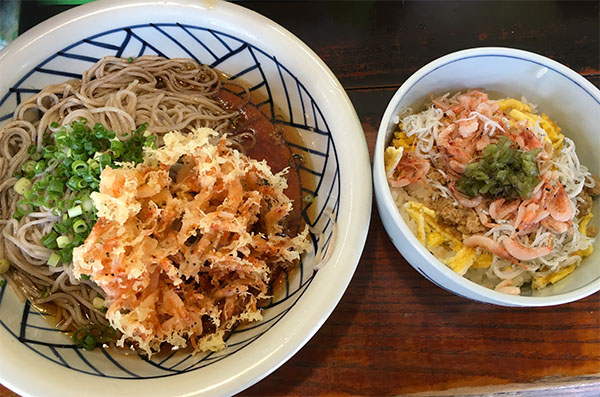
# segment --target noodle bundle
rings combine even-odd
[[[51,251],[40,242],[59,219],[59,215],[43,207],[18,219],[13,218],[20,195],[13,190],[23,163],[29,158],[28,148],[33,146],[40,150],[47,134],[56,133],[60,127],[85,118],[90,125],[99,123],[116,133],[117,138],[126,140],[129,133],[145,123],[149,132],[158,136],[159,142],[163,134],[175,130],[187,133],[195,129],[206,127],[215,130],[222,136],[229,136],[233,145],[240,146],[234,136],[234,123],[240,112],[228,109],[218,96],[222,86],[222,78],[218,71],[188,59],[168,59],[152,56],[144,56],[136,59],[104,58],[83,73],[82,78],[46,87],[20,104],[15,111],[13,117],[0,131],[0,223],[2,230],[0,237],[0,256],[11,263],[10,269],[3,275],[14,290],[37,306],[50,312],[57,319],[57,327],[62,330],[74,330],[92,324],[107,325],[103,310],[92,302],[104,293],[90,280],[77,280],[73,275],[71,264],[47,266]],[[52,169],[34,177],[34,182]],[[246,131],[240,139],[248,139]]]

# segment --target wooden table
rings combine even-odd
[[[600,395],[600,293],[571,304],[555,307],[531,309],[505,308],[468,301],[442,290],[420,276],[397,252],[383,228],[377,210],[373,209],[368,239],[354,278],[338,306],[319,332],[289,361],[265,379],[241,394],[245,396],[318,395],[392,395],[416,393],[427,395],[483,394],[543,396],[582,395]],[[274,20],[298,36],[326,62],[347,90],[362,123],[372,156],[378,124],[389,99],[404,80],[427,62],[452,51],[479,46],[503,46],[525,49],[547,56],[567,65],[600,87],[600,28],[598,1],[576,2],[543,1],[517,2],[332,1],[328,2],[242,2],[248,7]],[[40,7],[34,2],[24,2],[21,31],[63,9],[59,7]],[[5,389],[0,389],[0,395],[13,396]]]

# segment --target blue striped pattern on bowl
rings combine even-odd
[[[302,214],[315,233],[311,235],[314,248],[318,246],[326,249],[332,236],[333,225],[330,217],[323,214],[327,208],[337,220],[340,194],[340,170],[335,146],[329,127],[312,95],[291,71],[273,56],[257,47],[231,35],[202,27],[168,23],[158,23],[123,27],[98,34],[76,42],[51,56],[28,72],[6,92],[0,92],[0,122],[4,122],[11,117],[16,106],[25,98],[47,85],[81,77],[81,73],[104,56],[134,57],[144,55],[159,55],[169,57],[187,57],[218,68],[229,75],[231,80],[241,79],[268,100],[258,106],[275,123],[280,123],[296,128],[305,144],[287,143],[292,153],[310,156],[309,166],[299,165],[302,193],[317,197],[313,202],[302,202]],[[263,321],[236,328],[227,339],[228,347],[221,352],[192,355],[181,352],[157,355],[149,360],[135,354],[126,355],[121,352],[99,349],[91,352],[83,351],[72,344],[70,339],[56,330],[27,303],[20,302],[7,286],[0,287],[0,324],[13,336],[30,349],[56,364],[84,373],[105,377],[128,379],[141,379],[165,377],[196,370],[228,358],[261,337],[284,317],[309,287],[316,273],[312,267],[314,258],[312,254],[304,258],[299,270],[292,275],[285,275],[285,292],[274,298],[262,311]],[[276,103],[283,114],[276,114]]]

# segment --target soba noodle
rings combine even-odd
[[[83,78],[45,87],[41,92],[28,98],[15,109],[13,118],[0,131],[0,223],[2,230],[0,237],[0,257],[9,260],[11,269],[3,275],[11,286],[35,305],[47,310],[56,317],[60,330],[75,330],[91,323],[108,325],[102,311],[94,307],[92,300],[103,292],[90,281],[78,280],[73,277],[70,264],[51,267],[46,264],[51,251],[42,245],[41,239],[59,218],[48,210],[31,213],[18,220],[13,218],[19,198],[13,187],[17,181],[15,174],[28,157],[27,148],[32,144],[41,149],[44,133],[57,131],[54,122],[61,126],[81,118],[87,119],[90,124],[100,123],[117,134],[120,139],[143,123],[148,123],[148,131],[159,136],[174,129],[185,132],[202,127],[209,127],[224,135],[232,135],[234,122],[239,112],[226,109],[217,96],[222,84],[219,72],[188,59],[168,59],[152,56],[144,56],[136,59],[104,58],[82,74]],[[241,132],[239,137],[233,137],[232,144],[241,149],[241,140],[251,140],[247,132]]]

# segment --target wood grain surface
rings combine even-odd
[[[546,308],[507,308],[473,302],[450,294],[424,279],[397,252],[383,228],[377,210],[373,208],[369,233],[363,254],[352,281],[336,309],[316,335],[290,360],[266,378],[239,395],[246,396],[383,395],[413,394],[438,396],[451,395],[600,396],[600,293],[570,304]],[[390,98],[406,78],[429,61],[456,50],[482,46],[500,46],[520,48],[547,56],[568,66],[600,87],[600,25],[598,1],[463,1],[359,1],[289,2],[239,2],[283,25],[307,44],[326,62],[346,89],[357,111],[372,156],[379,121]],[[41,6],[36,2],[25,2],[21,20],[23,30],[66,8]],[[15,396],[11,391],[0,387],[0,396]]]

